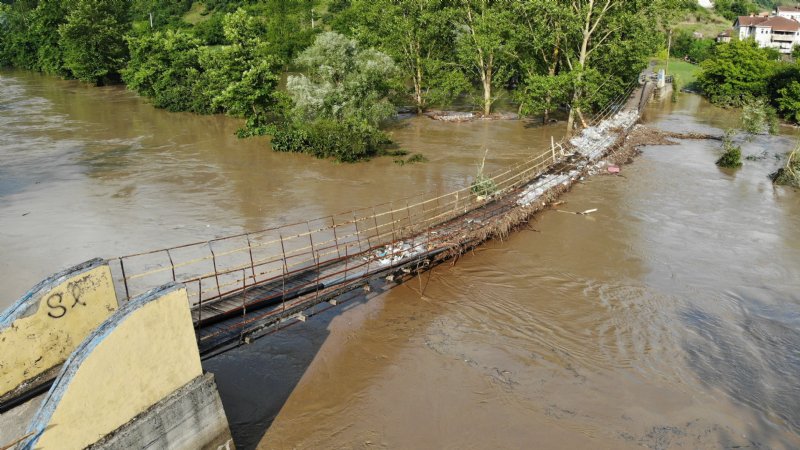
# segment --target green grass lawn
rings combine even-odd
[[[682,86],[688,85],[694,82],[700,70],[700,66],[698,65],[692,64],[679,59],[671,58],[669,64],[668,75],[676,75],[678,78]],[[656,66],[655,71],[666,67],[663,60],[660,60]]]

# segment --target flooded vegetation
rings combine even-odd
[[[254,343],[204,362],[204,369],[214,372],[238,448],[335,447],[525,447],[534,442],[545,448],[795,448],[800,446],[800,388],[794,379],[800,368],[800,234],[800,195],[789,187],[774,187],[768,175],[785,165],[784,154],[795,147],[795,132],[783,127],[780,134],[741,143],[744,166],[735,170],[717,168],[718,140],[684,140],[679,145],[645,147],[641,156],[618,176],[591,177],[562,198],[564,211],[598,210],[587,216],[548,211],[507,240],[488,243],[464,257],[368,301],[360,297]],[[79,84],[21,72],[1,72],[0,81],[0,210],[4,307],[49,273],[95,256],[106,257],[259,228],[366,206],[420,191],[444,191],[469,184],[486,151],[486,170],[508,165],[560,138],[563,126],[533,126],[523,121],[446,123],[423,117],[403,117],[388,130],[403,149],[426,156],[428,163],[400,165],[385,157],[356,166],[267,151],[267,139],[238,140],[234,135],[241,122],[221,116],[197,116],[156,110],[122,88],[88,88]],[[738,125],[739,112],[713,107],[696,95],[681,95],[678,102],[652,103],[644,123],[665,132],[723,135],[723,130]]]

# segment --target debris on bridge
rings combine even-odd
[[[457,191],[435,196],[422,194],[380,205],[286,226],[113,259],[121,298],[130,298],[147,289],[172,281],[185,284],[189,296],[201,354],[208,357],[273,331],[303,315],[308,318],[321,308],[316,306],[335,299],[338,304],[343,293],[364,291],[359,289],[377,281],[398,283],[445,260],[455,258],[492,237],[504,237],[592,171],[607,154],[623,142],[630,129],[637,121],[647,90],[634,85],[629,92],[619,98],[578,135],[568,141],[560,142],[514,166],[483,175],[494,186],[491,196],[467,185]]]

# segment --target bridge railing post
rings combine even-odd
[[[308,232],[308,236],[310,244],[312,261],[313,263],[315,256],[316,253],[318,257],[318,252],[316,252],[314,243],[313,234],[311,230],[309,221],[306,221],[307,228]]]
[[[176,278],[175,264],[174,264],[170,249],[166,249],[166,253],[168,257],[170,263],[172,276],[174,282],[177,281]]]
[[[338,239],[337,226],[335,222],[335,218],[334,216],[330,216],[331,222],[331,227],[333,232],[334,238],[334,242],[336,247],[338,260],[339,259],[341,259],[341,252],[340,245]]]
[[[203,302],[202,293],[203,295],[202,288],[202,278],[198,278],[198,319],[196,324],[198,328],[199,327],[202,321]]]
[[[359,254],[362,250],[361,237],[358,225],[358,221],[356,217],[355,210],[354,210],[352,214],[353,214],[353,221],[356,232],[357,242],[358,242]]]
[[[395,219],[393,202],[390,202],[389,207],[391,212],[391,216],[390,218],[392,226],[392,242],[396,242],[398,239],[397,233],[396,232],[396,228]]]
[[[216,256],[213,248],[212,241],[208,241],[207,245],[212,255],[212,262],[218,295],[217,296],[218,298],[222,296],[220,284],[219,279],[219,274],[217,264]]]
[[[124,259],[122,258],[118,258],[120,263],[121,272],[124,286],[125,289],[126,301],[130,301],[130,296],[128,284],[128,280],[126,274],[124,264]]]
[[[245,325],[244,325],[247,313],[246,310],[247,302],[246,304],[247,296],[246,271],[244,267],[242,270],[242,323],[241,323],[239,340],[242,342],[244,338],[244,333]]]
[[[252,284],[255,285],[257,281],[257,276],[256,276],[254,260],[253,251],[252,245],[249,233],[247,235],[246,233],[246,238],[248,247],[250,262],[251,271],[252,275]]]
[[[278,234],[280,239],[282,254],[282,291],[281,295],[282,309],[285,313],[286,286],[286,278],[288,270],[288,267],[286,259],[286,254],[284,241],[281,233]]]

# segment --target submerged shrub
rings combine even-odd
[[[362,123],[343,122],[327,119],[319,119],[311,122],[301,123],[294,122],[278,128],[273,132],[272,146],[275,151],[308,153],[318,158],[332,158],[340,162],[354,162],[367,159],[383,154],[383,148],[392,142],[385,133],[368,124]]]
[[[745,101],[742,107],[742,114],[741,119],[744,130],[751,135],[770,133],[771,134],[776,134],[778,125],[777,112],[773,107],[771,107],[766,98],[750,98]]]
[[[716,165],[725,168],[737,168],[742,166],[741,155],[741,147],[734,144],[733,140],[735,136],[735,130],[728,129],[723,139],[723,147],[724,152],[720,158],[716,161]]]
[[[771,175],[774,184],[800,188],[800,145],[789,154],[786,165]]]

